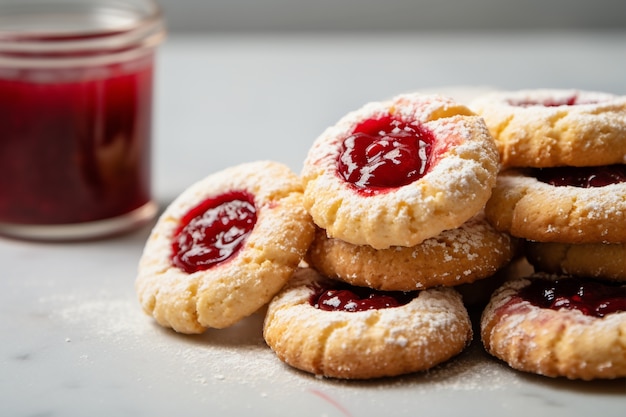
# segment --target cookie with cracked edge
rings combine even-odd
[[[529,263],[533,265],[536,270],[556,274],[561,274],[588,277],[611,281],[626,282],[626,243],[607,244],[603,243],[576,244],[558,243],[548,243],[528,241],[524,244],[526,257]]]
[[[391,296],[392,300],[388,300],[389,294],[365,288],[352,287],[327,278],[310,268],[299,269],[290,282],[269,304],[264,324],[264,338],[279,359],[293,367],[319,376],[344,379],[364,379],[393,376],[426,370],[459,354],[472,340],[472,328],[470,320],[459,293],[452,288],[437,288]]]
[[[302,188],[300,178],[283,164],[271,161],[259,161],[234,166],[212,174],[188,188],[166,208],[154,227],[147,241],[140,261],[135,285],[141,307],[161,325],[182,333],[201,333],[207,328],[222,328],[230,326],[256,311],[273,297],[289,279],[301,261],[313,238],[314,224],[302,204]]]
[[[346,115],[322,133],[314,142],[308,153],[301,173],[304,184],[304,204],[316,224],[327,231],[329,236],[357,245],[369,245],[376,249],[384,249],[393,246],[413,246],[446,230],[458,227],[481,210],[489,197],[499,168],[499,157],[494,141],[482,119],[464,106],[447,97],[415,93],[401,95],[386,101],[368,103],[361,108]]]
[[[626,376],[626,289],[624,285],[607,284],[588,279],[578,279],[567,276],[536,273],[527,277],[511,279],[494,292],[481,317],[481,338],[486,351],[505,362],[514,369],[546,376],[588,380],[621,378]]]
[[[457,228],[444,231],[437,236],[411,247],[402,247],[398,246],[378,250],[366,245],[353,245],[339,239],[329,238],[323,229],[317,229],[316,236],[305,258],[309,264],[324,275],[355,285],[390,291],[407,291],[430,288],[436,286],[454,286],[473,282],[489,277],[513,259],[517,251],[519,241],[506,233],[497,231],[485,219],[481,212]]]
[[[626,182],[619,182],[597,187],[557,186],[539,180],[532,170],[516,169],[508,169],[499,174],[491,196],[485,207],[485,215],[496,229],[507,232],[516,237],[541,242],[552,242],[576,244],[581,243],[626,243]]]
[[[626,96],[618,96],[610,93],[565,89],[532,89],[513,91],[497,91],[484,94],[471,101],[469,107],[483,118],[496,142],[504,168],[516,167],[594,166],[626,163]]]

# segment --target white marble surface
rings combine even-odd
[[[290,369],[280,363],[261,340],[261,316],[254,316],[227,330],[211,330],[201,336],[182,336],[160,328],[141,312],[132,288],[137,264],[149,227],[122,237],[79,244],[47,244],[0,239],[0,416],[9,416],[304,416],[477,416],[623,416],[626,409],[626,380],[586,382],[550,379],[518,373],[487,356],[476,341],[462,356],[430,372],[394,379],[361,383],[322,380]],[[193,182],[220,168],[255,159],[276,159],[297,170],[315,136],[346,112],[366,102],[406,91],[435,89],[465,96],[473,91],[463,86],[500,88],[569,87],[626,93],[626,32],[615,33],[471,34],[421,34],[318,36],[310,35],[171,38],[161,47],[155,125],[155,194],[162,207]]]

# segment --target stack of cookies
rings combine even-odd
[[[208,328],[225,328],[267,306],[263,331],[264,339],[282,361],[300,370],[327,377],[353,379],[394,376],[428,369],[461,353],[474,337],[465,289],[489,290],[477,304],[482,309],[481,338],[487,351],[517,369],[552,376],[588,379],[626,377],[626,98],[587,92],[545,90],[490,94],[477,99],[468,107],[441,95],[404,94],[385,101],[370,103],[338,120],[312,143],[300,176],[273,160],[245,163],[213,174],[187,188],[162,214],[149,237],[140,260],[136,288],[142,308],[161,325],[182,333],[201,333]],[[520,241],[535,273],[523,278],[506,267],[519,253]],[[498,276],[507,280],[498,288],[480,285]]]
[[[319,375],[342,378],[367,378],[396,375],[427,369],[457,354],[467,346],[472,336],[471,324],[460,295],[453,287],[490,277],[514,257],[516,240],[507,233],[497,231],[484,219],[483,208],[491,194],[500,165],[495,143],[483,121],[466,107],[448,98],[436,95],[405,94],[387,101],[371,103],[347,115],[325,131],[314,143],[305,161],[302,173],[304,184],[304,205],[318,229],[305,259],[311,268],[299,273],[269,305],[264,334],[269,345],[281,359],[295,367]],[[399,302],[403,305],[396,308],[381,308]],[[387,304],[386,297],[394,299]]]
[[[496,228],[528,241],[528,257],[530,262],[539,268],[548,272],[590,276],[626,281],[626,98],[599,93],[553,90],[535,90],[510,93],[495,93],[479,98],[472,104],[474,109],[483,116],[495,139],[502,157],[503,172],[499,176],[493,195],[486,208],[486,214]]]
[[[527,260],[536,268],[533,276],[509,282],[495,294],[482,319],[482,336],[486,349],[515,368],[546,375],[588,379],[626,376],[626,290],[623,284],[626,279],[626,98],[602,93],[565,90],[533,90],[512,92],[497,92],[478,98],[470,105],[485,121],[497,144],[503,167],[485,211],[487,218],[498,230],[524,240]]]
[[[309,262],[323,274],[355,285],[384,290],[408,291],[425,289],[437,286],[454,286],[488,277],[511,260],[515,243],[508,234],[496,231],[484,218],[483,207],[491,195],[499,168],[498,154],[493,140],[482,120],[465,107],[444,96],[412,94],[399,96],[389,101],[370,103],[356,111],[348,114],[335,125],[327,129],[314,143],[304,163],[302,174],[304,185],[304,203],[318,229],[308,255]]]

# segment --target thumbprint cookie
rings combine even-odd
[[[514,369],[548,376],[588,380],[626,377],[626,286],[622,284],[603,282],[590,279],[536,273],[528,277],[509,280],[494,293],[481,318],[481,337],[486,350],[492,355],[504,361]]]
[[[496,146],[483,120],[466,107],[449,98],[437,95],[404,94],[387,101],[369,103],[361,108],[346,115],[326,130],[315,140],[306,157],[302,171],[304,186],[304,204],[318,227],[326,230],[329,236],[356,245],[368,245],[376,249],[384,249],[394,246],[413,246],[446,230],[458,227],[480,211],[489,197],[500,165]]]
[[[311,268],[303,268],[298,271],[283,290],[270,302],[264,324],[264,339],[280,360],[297,369],[320,376],[344,379],[361,379],[394,376],[425,370],[445,361],[462,352],[472,339],[472,328],[469,317],[459,293],[449,287],[410,292],[382,292],[363,287],[356,287],[326,278]]]
[[[557,274],[564,274],[578,276],[586,276],[604,280],[626,282],[626,243],[607,244],[603,243],[578,244],[554,243],[528,241],[524,244],[527,261],[534,266],[536,270]]]
[[[510,169],[500,173],[491,197],[485,208],[485,213],[488,219],[498,230],[505,231],[516,237],[543,242],[572,243],[626,243],[626,165],[618,164],[609,166],[593,167],[562,167],[538,169]]]
[[[302,204],[302,188],[300,178],[283,165],[269,160],[238,165],[210,175],[187,189],[168,206],[155,225],[146,243],[139,265],[136,288],[142,308],[161,325],[182,333],[201,333],[207,328],[224,328],[253,313],[271,299],[286,283],[301,261],[313,238],[314,224]]]
[[[538,89],[539,90],[499,91],[482,95],[471,102],[470,107],[483,118],[495,140],[502,158],[502,167],[523,167],[590,166],[620,164],[625,163],[626,147],[626,97],[607,93],[572,90]]]
[[[408,291],[439,286],[453,286],[472,282],[491,276],[513,258],[516,252],[518,240],[505,233],[497,231],[486,221],[482,213],[473,217],[458,228],[444,231],[437,236],[411,247],[394,246],[387,249],[375,249],[367,245],[354,245],[338,239],[328,237],[323,229],[317,229],[316,236],[310,248],[306,258],[309,264],[324,275],[358,286],[364,286],[387,291]]]

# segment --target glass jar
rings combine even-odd
[[[150,0],[0,0],[0,234],[30,239],[65,240],[96,238],[131,230],[153,219],[158,209],[151,195],[151,145],[154,57],[157,45],[163,40],[165,31],[160,7]]]

